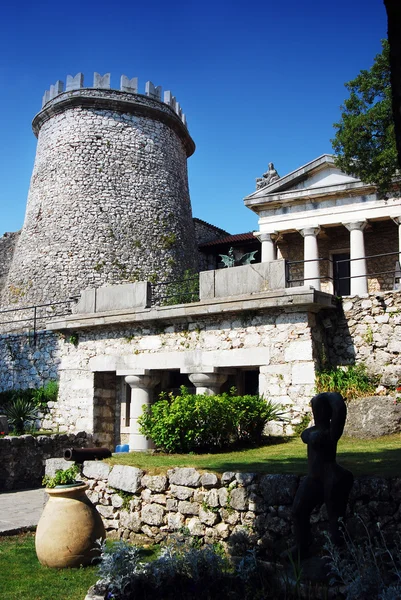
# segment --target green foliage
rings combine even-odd
[[[182,542],[177,540],[163,548],[159,557],[152,561],[144,561],[141,555],[141,550],[122,541],[116,542],[110,547],[103,544],[99,572],[102,582],[107,584],[108,593],[107,597],[111,600],[133,600],[140,598],[158,600],[219,600],[226,597],[235,600],[260,600],[278,596],[271,594],[271,576],[261,566],[257,560],[255,552],[250,552],[236,565],[231,564],[220,547],[207,544],[199,547],[199,543],[193,544],[187,539]]]
[[[34,423],[38,416],[39,409],[34,400],[32,399],[21,396],[17,396],[12,399],[3,409],[9,423],[16,434],[19,435],[24,433],[28,427]]]
[[[362,70],[356,78],[345,84],[350,94],[342,107],[342,116],[340,122],[333,125],[337,130],[332,144],[337,155],[336,164],[341,169],[360,178],[363,182],[377,184],[380,193],[384,194],[391,189],[391,183],[398,167],[392,108],[389,57],[389,46],[387,40],[382,40],[383,52],[377,55],[370,70]]]
[[[71,333],[68,338],[68,342],[77,347],[79,342],[79,334],[77,333]]]
[[[58,382],[53,380],[48,382],[45,386],[33,390],[32,397],[37,407],[43,410],[47,409],[47,403],[51,401],[56,402],[57,400],[59,387]]]
[[[187,269],[184,273],[182,280],[169,283],[166,287],[166,297],[163,302],[163,305],[171,305],[195,302],[199,300],[199,274]]]
[[[164,249],[170,249],[176,244],[177,238],[177,234],[173,232],[169,233],[168,233],[161,236],[161,247]]]
[[[327,563],[332,576],[330,583],[336,583],[342,585],[345,600],[359,600],[364,597],[374,600],[396,600],[401,598],[401,540],[400,535],[392,535],[390,539],[391,548],[377,523],[377,531],[372,535],[361,518],[357,517],[365,530],[365,541],[356,543],[344,527],[344,536],[345,544],[341,551],[335,546],[327,534],[325,547]]]
[[[294,433],[299,436],[303,433],[303,432],[309,425],[312,419],[312,417],[311,413],[305,413],[302,417],[300,423],[297,424],[294,428]]]
[[[57,401],[58,389],[58,382],[54,380],[47,382],[47,384],[39,388],[30,388],[18,390],[11,390],[0,392],[0,407],[5,407],[18,397],[22,397],[28,400],[33,400],[38,408],[45,409],[48,401]]]
[[[260,443],[264,427],[267,421],[279,418],[282,414],[282,407],[265,401],[262,397],[249,395],[241,396],[226,393],[213,396],[188,394],[186,388],[182,386],[180,395],[175,395],[162,393],[158,401],[147,408],[139,420],[142,433],[153,440],[157,448],[166,452],[175,452],[179,453],[197,451],[204,449],[213,450],[244,442],[253,443]]]
[[[121,506],[122,511],[123,510],[129,510],[130,508],[130,502],[133,498],[133,494],[119,489],[113,488],[114,492],[120,497],[121,497],[123,502]]]
[[[42,480],[42,485],[48,488],[54,488],[59,485],[66,485],[76,483],[76,476],[80,471],[78,466],[74,464],[67,469],[63,470],[61,469],[57,470],[54,476],[49,476],[45,475]]]
[[[341,367],[335,367],[317,372],[316,377],[316,389],[318,393],[323,392],[339,392],[342,396],[348,400],[355,398],[373,394],[377,383],[374,379],[368,376],[366,366],[362,364],[352,365]]]

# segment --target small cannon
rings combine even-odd
[[[112,452],[107,448],[102,447],[98,448],[69,448],[64,450],[64,459],[67,461],[72,461],[81,464],[85,461],[96,460],[102,460],[108,458],[112,456]]]

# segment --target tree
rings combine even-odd
[[[401,4],[400,0],[384,0],[388,19],[388,39],[390,50],[390,74],[392,94],[392,106],[395,129],[395,133],[399,167],[401,167]]]
[[[345,84],[350,93],[349,98],[345,100],[342,110],[341,122],[333,124],[337,131],[332,143],[334,149],[337,155],[336,162],[337,166],[347,173],[352,174],[360,178],[363,182],[377,185],[379,194],[384,194],[392,188],[392,179],[396,174],[398,167],[393,118],[389,58],[389,45],[387,40],[382,40],[383,51],[376,56],[370,70],[362,70],[356,78]]]

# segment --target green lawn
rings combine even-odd
[[[34,544],[34,533],[8,537],[0,537],[0,600],[83,600],[88,590],[97,580],[96,567],[89,567],[78,569],[51,569],[40,565],[36,556]]]
[[[261,447],[232,452],[209,454],[181,454],[142,453],[116,454],[106,461],[110,464],[121,464],[135,466],[152,473],[161,473],[172,467],[191,467],[221,473],[225,471],[233,471],[296,474],[305,474],[307,470],[306,447],[299,437],[295,438],[271,438],[270,442]],[[386,477],[395,476],[401,476],[401,433],[372,440],[362,440],[351,438],[343,438],[339,441],[337,458],[339,463],[353,472],[355,476],[366,475],[377,475]]]

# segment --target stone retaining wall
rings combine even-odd
[[[381,384],[388,387],[397,386],[401,383],[401,366],[399,358],[401,351],[401,292],[382,292],[363,297],[356,296],[344,298],[342,305],[343,312],[333,313],[333,326],[326,330],[330,362],[334,365],[340,365],[364,363],[370,373],[381,376]]]
[[[235,544],[244,544],[244,538],[251,544],[263,547],[272,558],[278,555],[293,543],[291,508],[301,477],[293,475],[278,475],[228,472],[218,475],[189,468],[176,468],[168,470],[166,475],[149,475],[137,468],[119,465],[112,467],[104,462],[91,461],[84,463],[83,474],[89,485],[88,495],[102,516],[108,537],[127,539],[135,543],[159,543],[176,532],[185,532],[200,542],[221,542],[235,553]],[[392,536],[401,531],[401,478],[389,479],[374,477],[364,477],[356,480],[351,494],[347,522],[347,527],[353,536],[362,534],[362,525],[356,514],[360,516],[369,527],[379,523],[383,532],[390,531]],[[320,536],[327,528],[327,516],[324,508],[312,514],[313,534]]]
[[[66,448],[72,447],[77,448],[92,446],[92,436],[84,432],[74,434],[59,434],[48,436],[35,436],[29,435],[0,437],[0,491],[7,491],[17,489],[26,489],[40,486],[45,472],[45,460],[54,457],[62,457]]]

